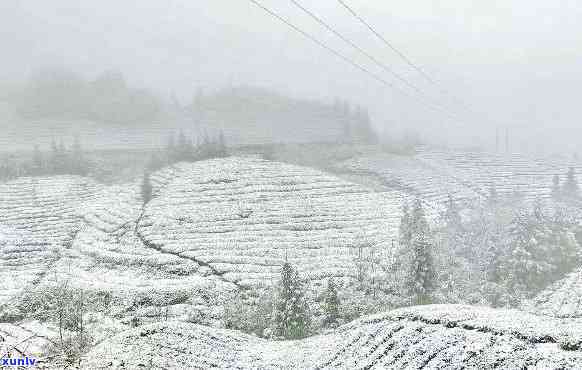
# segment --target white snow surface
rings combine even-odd
[[[582,353],[579,349],[565,350],[559,346],[560,337],[565,334],[582,340],[582,324],[571,320],[550,319],[517,311],[453,305],[430,305],[396,310],[364,318],[343,326],[331,333],[297,341],[269,341],[233,331],[177,322],[152,324],[124,332],[97,346],[86,356],[85,367],[94,369],[151,367],[155,368],[294,369],[382,369],[387,368],[426,369],[478,369],[499,368],[508,369],[537,368],[541,369],[578,368],[582,365]]]
[[[554,283],[540,293],[531,301],[526,304],[524,308],[535,313],[556,317],[565,318],[582,318],[582,269],[578,269],[560,280]]]

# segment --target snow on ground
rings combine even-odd
[[[0,224],[21,231],[26,231],[35,238],[50,244],[61,245],[72,240],[73,234],[79,223],[77,212],[81,204],[90,199],[100,186],[89,179],[77,176],[70,176],[41,177],[25,177],[6,182],[0,184]]]
[[[24,289],[30,287],[43,277],[49,267],[57,258],[57,249],[45,242],[31,236],[29,232],[25,231],[19,231],[0,225],[0,308],[6,304],[13,297],[20,295]]]
[[[136,234],[136,223],[142,211],[142,203],[138,183],[108,187],[98,193],[93,201],[87,202],[80,213],[83,221],[70,250],[63,251],[63,256],[52,270],[56,280],[61,279],[68,279],[73,286],[88,291],[108,293],[117,309],[132,311],[120,313],[142,316],[152,316],[154,311],[161,315],[160,307],[169,308],[171,317],[181,316],[184,320],[189,313],[184,304],[197,307],[201,306],[211,311],[211,316],[217,317],[217,311],[223,300],[237,288],[234,284],[225,282],[212,275],[209,270],[193,261],[155,250],[144,245]]]
[[[333,276],[352,276],[355,272],[353,260],[358,247],[368,242],[376,245],[379,251],[391,252],[392,241],[397,239],[403,195],[398,191],[376,192],[313,169],[252,158],[234,157],[193,163],[183,163],[155,174],[152,179],[155,185],[155,197],[146,207],[137,224],[137,232],[146,244],[165,253],[196,261],[229,281],[250,285],[275,279],[285,258],[299,267],[300,271],[314,281]],[[170,172],[178,175],[169,179]]]
[[[98,186],[90,180],[75,176],[56,176],[39,178],[22,178],[0,184],[0,307],[10,298],[39,281],[58,258],[59,251],[74,238],[74,233],[80,223],[77,213],[79,206],[90,198]]]
[[[481,199],[489,194],[490,188],[494,186],[499,194],[520,193],[530,200],[536,197],[546,198],[550,196],[553,176],[560,175],[563,181],[570,166],[574,167],[579,173],[582,168],[582,163],[564,158],[531,158],[518,154],[501,154],[482,152],[440,150],[425,148],[413,156],[402,156],[385,153],[369,153],[340,163],[339,167],[357,172],[366,171],[379,175],[384,181],[385,185],[402,189],[406,192],[419,197],[439,210],[449,193],[459,200]]]
[[[22,357],[22,354],[39,358],[43,352],[43,347],[49,343],[49,339],[54,333],[44,325],[41,325],[37,322],[31,322],[24,325],[20,324],[6,323],[0,322],[0,358],[9,354],[14,357]]]
[[[492,368],[518,369],[527,367],[548,369],[567,368],[579,368],[582,363],[582,353],[579,348],[562,349],[559,337],[565,333],[582,340],[582,324],[530,315],[517,311],[453,305],[434,305],[408,308],[368,317],[343,326],[331,333],[298,341],[273,342],[228,330],[214,329],[192,324],[174,322],[153,324],[122,333],[99,345],[86,356],[84,367],[95,369],[149,366],[156,368],[215,368],[265,369],[298,368],[309,369],[340,368],[344,369],[401,368],[475,369]]]
[[[564,278],[554,283],[536,296],[533,300],[526,305],[525,309],[541,314],[551,316],[563,318],[582,318],[582,269],[578,269],[568,275]]]

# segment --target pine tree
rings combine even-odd
[[[410,224],[411,222],[410,217],[410,212],[408,204],[404,202],[402,209],[402,213],[401,220],[399,228],[399,239],[400,249],[410,249],[412,237]]]
[[[565,274],[570,272],[579,265],[582,258],[580,246],[572,230],[578,224],[572,220],[568,220],[563,210],[556,210],[550,226],[551,230],[550,243],[555,248],[550,252],[551,256],[552,262],[555,267],[556,275],[556,279],[560,278]]]
[[[292,267],[290,263],[286,262],[282,265],[281,274],[281,279],[279,283],[276,300],[274,307],[273,319],[274,333],[277,337],[281,337],[287,339],[297,339],[305,337],[308,333],[309,325],[309,320],[308,311],[304,296],[304,290],[296,270]]]
[[[142,182],[141,187],[142,200],[144,205],[151,201],[152,197],[153,188],[150,179],[150,175],[148,171],[145,171],[144,173]]]
[[[40,175],[43,171],[43,163],[42,154],[40,150],[38,145],[34,145],[33,158],[33,169],[34,175]]]
[[[185,161],[189,159],[191,153],[189,153],[188,143],[185,135],[183,131],[181,130],[180,130],[178,135],[177,150],[177,161]]]
[[[451,194],[449,194],[445,207],[446,209],[444,218],[445,222],[447,228],[455,231],[462,228],[462,224],[459,210]]]
[[[53,175],[59,172],[59,149],[54,138],[53,138],[51,142],[51,150],[50,169]]]
[[[70,173],[72,173],[69,159],[67,155],[67,151],[63,140],[61,139],[59,143],[58,152],[57,156],[58,156],[57,164],[58,172],[59,174]]]
[[[576,177],[575,170],[571,166],[567,174],[566,180],[563,186],[562,191],[563,195],[570,200],[575,200],[579,199],[579,186]]]
[[[430,295],[436,287],[436,277],[432,253],[431,249],[432,247],[424,233],[422,233],[415,236],[413,244],[412,256],[407,279],[407,284],[408,292],[412,297],[414,302],[419,305],[429,303],[430,301]]]
[[[552,262],[555,246],[552,245],[552,234],[540,202],[536,201],[531,212],[521,211],[511,222],[508,232],[509,236],[507,249],[508,253],[503,263],[508,286],[514,291],[517,296],[525,297],[530,296],[540,290],[549,282],[556,269]]]
[[[464,232],[464,228],[458,207],[451,194],[449,194],[445,206],[445,211],[443,216],[444,226],[444,240],[449,252],[456,254],[467,254],[469,248],[463,240]]]
[[[560,176],[556,174],[557,175],[554,175],[552,182],[552,198],[557,201],[561,199],[561,193],[560,180]]]
[[[168,137],[168,138],[166,146],[166,150],[169,164],[170,163],[172,163],[176,162],[177,158],[176,151],[176,146],[175,141],[174,134],[173,134]]]
[[[225,139],[223,131],[222,130],[219,132],[218,141],[218,146],[217,150],[218,152],[218,157],[225,157],[227,156],[227,152]]]
[[[328,283],[325,295],[324,306],[325,313],[324,324],[329,327],[334,327],[338,325],[340,316],[339,313],[340,302],[338,296],[337,289],[334,281],[331,277],[328,281]]]
[[[418,305],[428,303],[430,295],[436,287],[436,276],[434,266],[433,255],[430,232],[421,201],[417,198],[410,218],[411,246],[408,259],[408,269],[405,284],[409,293]]]
[[[499,198],[496,186],[495,184],[491,184],[489,188],[489,193],[487,199],[487,203],[488,201],[489,205],[495,205],[499,202]]]
[[[82,175],[86,174],[85,162],[83,153],[80,142],[80,139],[78,135],[75,135],[73,142],[71,164],[72,162],[72,173]]]
[[[411,216],[411,220],[410,224],[412,239],[418,235],[423,235],[428,236],[429,230],[428,224],[422,204],[421,200],[417,198],[415,201]]]

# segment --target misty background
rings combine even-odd
[[[190,104],[197,91],[212,92],[228,86],[252,86],[268,88],[297,98],[320,99],[331,103],[336,98],[345,99],[369,108],[372,122],[379,132],[389,135],[408,130],[418,131],[426,141],[453,146],[480,146],[495,150],[495,132],[510,133],[510,150],[539,154],[561,153],[569,155],[577,151],[577,139],[581,132],[579,108],[582,47],[582,5],[575,1],[550,2],[538,0],[471,2],[457,0],[445,2],[405,1],[354,1],[348,2],[384,36],[438,82],[438,87],[431,84],[377,39],[334,0],[301,2],[340,32],[400,74],[457,117],[452,119],[390,89],[332,55],[270,16],[247,0],[185,1],[71,1],[46,2],[9,0],[0,4],[0,43],[3,49],[0,78],[5,91],[26,81],[39,69],[56,66],[69,69],[90,80],[107,70],[121,71],[130,86],[149,88],[165,100],[173,97],[183,104]],[[322,27],[288,1],[262,0],[264,4],[334,48],[403,89],[407,88]],[[470,107],[470,113],[459,101]]]

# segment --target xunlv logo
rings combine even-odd
[[[23,358],[3,358],[1,359],[2,363],[2,367],[5,366],[34,366],[38,360],[34,358],[25,357]]]

